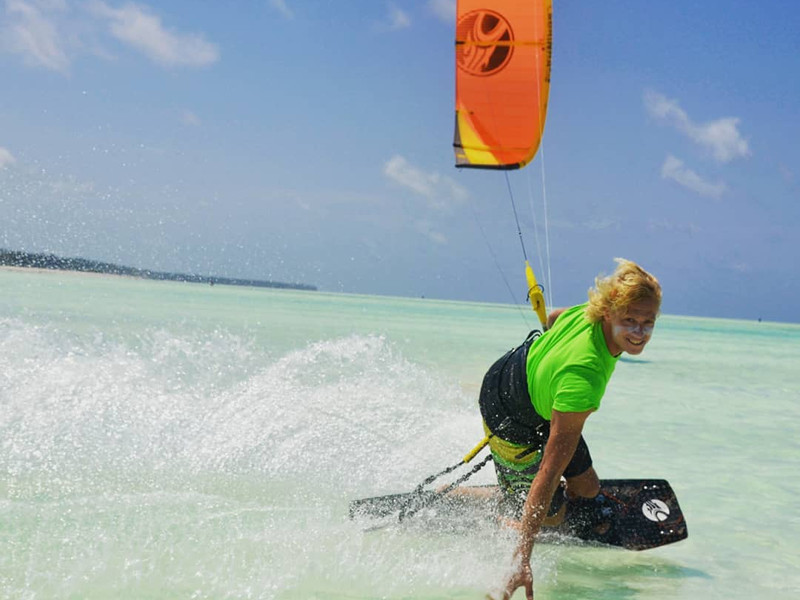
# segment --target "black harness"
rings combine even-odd
[[[511,350],[493,364],[485,376],[482,385],[479,402],[482,416],[487,426],[492,433],[509,442],[524,445],[540,444],[545,441],[549,432],[549,423],[535,411],[528,388],[526,367],[528,352],[533,342],[543,334],[538,330],[532,330],[523,344]]]

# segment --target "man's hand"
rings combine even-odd
[[[592,411],[570,413],[553,410],[550,433],[538,472],[534,479],[524,505],[519,529],[520,536],[512,568],[513,572],[503,588],[503,600],[509,600],[517,588],[525,587],[527,600],[533,600],[533,579],[530,564],[531,552],[535,537],[545,520],[551,501],[560,481],[561,476],[574,453],[585,421]]]
[[[516,590],[521,587],[524,587],[527,600],[534,600],[533,585],[533,577],[531,567],[529,561],[523,561],[518,566],[516,570],[511,576],[506,583],[503,592],[502,600],[510,600]]]

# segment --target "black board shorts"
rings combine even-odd
[[[529,337],[524,344],[511,350],[493,364],[484,377],[479,398],[479,402],[486,432],[491,435],[489,441],[499,485],[513,495],[526,494],[538,470],[550,432],[550,422],[535,412],[528,390],[526,365],[528,349],[535,338]],[[567,479],[585,473],[592,465],[592,459],[587,444],[581,434],[576,450],[563,474]]]

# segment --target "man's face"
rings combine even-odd
[[[640,354],[651,338],[659,307],[656,301],[651,299],[646,299],[633,302],[624,312],[606,314],[605,318],[610,336],[607,339],[609,350],[614,356],[623,351],[634,356]]]

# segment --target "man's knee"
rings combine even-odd
[[[578,497],[593,498],[600,492],[600,484],[599,479],[593,467],[589,467],[584,473],[573,477],[566,477],[567,486],[566,489],[567,497],[573,499]]]

